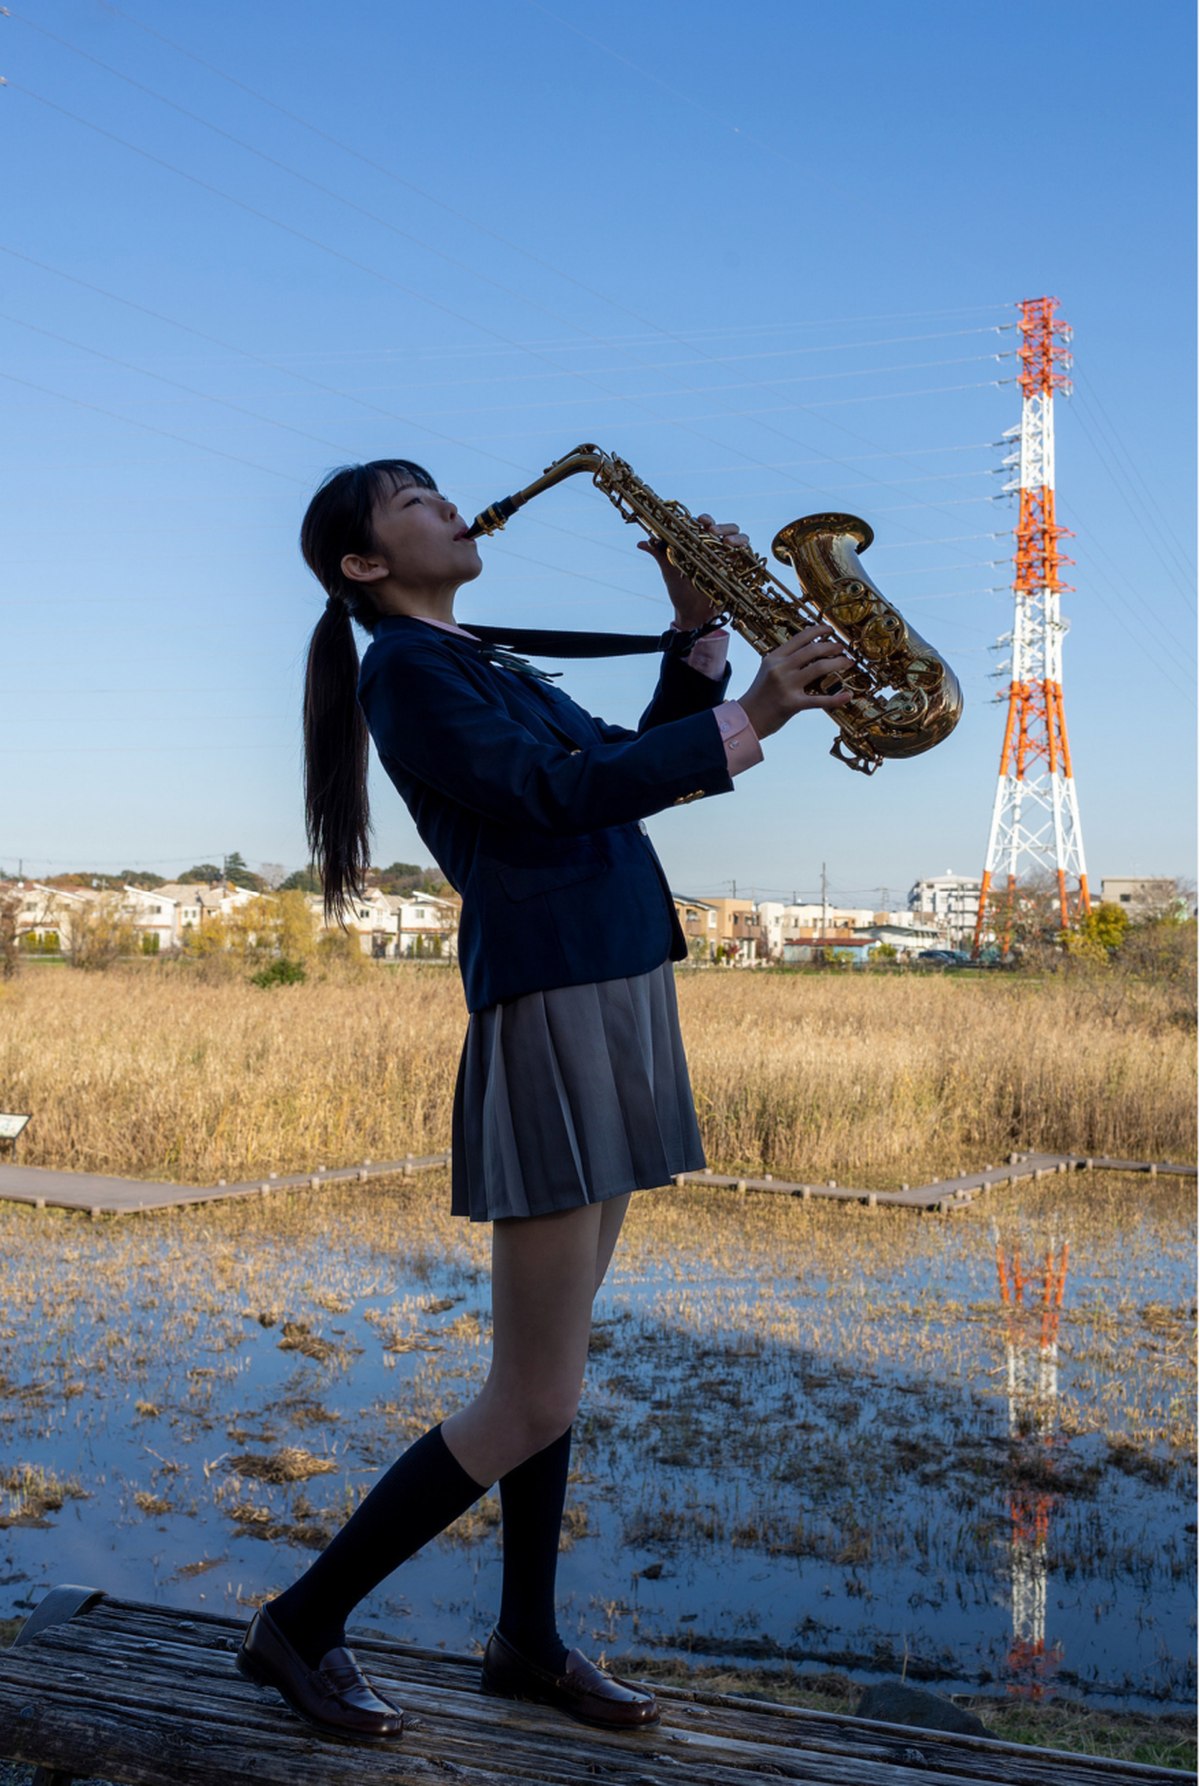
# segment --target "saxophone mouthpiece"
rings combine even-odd
[[[467,531],[466,538],[475,539],[502,530],[505,524],[520,505],[515,497],[506,497],[491,505],[477,516]]]

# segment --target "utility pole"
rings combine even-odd
[[[1005,432],[1018,443],[1004,462],[1018,471],[1005,490],[1019,492],[1019,517],[1016,532],[1013,628],[1005,640],[1011,648],[1007,721],[974,933],[973,953],[978,954],[985,930],[991,924],[1002,947],[1007,949],[1019,866],[1026,860],[1033,869],[1053,872],[1057,885],[1058,918],[1064,931],[1075,916],[1089,913],[1090,901],[1081,827],[1068,743],[1062,689],[1062,641],[1068,626],[1060,614],[1060,564],[1072,562],[1059,551],[1059,539],[1068,531],[1056,524],[1053,407],[1055,389],[1068,393],[1070,328],[1056,318],[1057,299],[1048,297],[1021,303],[1020,384],[1023,396],[1021,424]],[[1002,891],[999,912],[988,910],[993,890]]]
[[[822,914],[821,921],[821,941],[824,946],[828,929],[828,895],[826,865],[823,861],[821,873]]]

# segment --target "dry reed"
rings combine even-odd
[[[1109,971],[1043,977],[685,972],[678,977],[681,1017],[709,1159],[714,1168],[879,1186],[947,1174],[1026,1148],[1148,1158],[1193,1158],[1195,1148],[1193,1038],[1187,994],[1176,985]],[[0,1106],[34,1113],[20,1155],[28,1163],[201,1184],[448,1147],[453,1086],[465,1017],[458,977],[444,968],[369,964],[310,983],[262,991],[240,979],[209,981],[184,964],[161,964],[94,975],[38,966],[0,988]]]

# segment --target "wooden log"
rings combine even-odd
[[[836,1786],[946,1786],[1003,1782],[1007,1786],[1116,1786],[1118,1782],[1180,1781],[1191,1777],[1174,1771],[1054,1754],[978,1738],[915,1730],[692,1689],[657,1688],[665,1719],[657,1730],[628,1734],[592,1730],[551,1709],[485,1697],[479,1691],[479,1657],[350,1637],[367,1673],[404,1704],[410,1723],[401,1742],[369,1747],[341,1742],[303,1725],[272,1691],[243,1680],[233,1663],[245,1626],[238,1620],[103,1598],[55,1624],[50,1595],[37,1630],[0,1659],[0,1749],[68,1776],[96,1770],[134,1786],[220,1786],[251,1779],[273,1786],[375,1781],[503,1786],[581,1786],[609,1780],[615,1786],[747,1786],[748,1781],[784,1778]],[[74,1589],[56,1599],[59,1612],[88,1590]]]

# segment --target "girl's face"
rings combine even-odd
[[[468,524],[451,501],[434,490],[412,483],[396,486],[380,496],[371,516],[376,550],[366,554],[348,554],[341,563],[345,576],[371,584],[371,597],[381,611],[406,612],[408,600],[442,600],[481,573],[482,564],[476,542],[467,537]],[[393,598],[406,604],[392,607]]]

